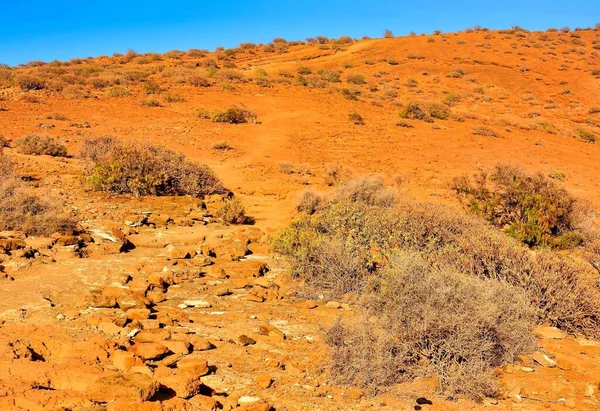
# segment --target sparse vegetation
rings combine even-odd
[[[472,133],[475,135],[484,136],[488,137],[501,138],[502,136],[494,130],[486,126],[474,126],[472,129]]]
[[[406,105],[403,111],[400,112],[400,117],[406,119],[413,119],[423,121],[429,123],[433,123],[433,121],[429,115],[416,103],[411,102]]]
[[[14,230],[21,231],[28,235],[48,235],[58,232],[64,232],[73,231],[76,227],[76,219],[65,212],[59,201],[48,195],[39,196],[29,191],[15,173],[13,164],[0,150],[0,230]]]
[[[215,111],[212,116],[212,121],[217,123],[240,124],[251,122],[256,124],[257,120],[257,115],[251,111],[241,108],[234,107],[219,111]]]
[[[206,166],[189,161],[183,155],[162,147],[139,143],[122,143],[111,139],[109,145],[110,149],[104,156],[95,156],[97,159],[91,168],[88,180],[91,186],[98,191],[106,191],[119,194],[132,194],[136,196],[155,195],[189,195],[200,198],[206,195],[227,193],[226,189],[212,171]]]
[[[526,174],[520,169],[509,166],[497,166],[490,175],[483,172],[471,179],[465,176],[455,179],[453,187],[456,192],[464,201],[466,207],[473,213],[481,216],[496,226],[504,229],[507,233],[530,246],[550,246],[567,247],[579,244],[582,240],[578,228],[576,201],[566,190],[541,174],[531,176]]]
[[[229,198],[231,199],[226,199],[218,210],[216,216],[221,219],[225,222],[229,224],[243,224],[246,222],[246,218],[245,209],[241,201],[235,198]]]
[[[65,146],[56,141],[53,137],[47,136],[42,136],[35,134],[30,134],[17,139],[15,143],[15,147],[24,154],[33,155],[46,155],[56,157],[63,157],[67,156],[67,150]]]
[[[365,125],[365,123],[364,119],[359,113],[355,112],[350,112],[352,113],[349,113],[348,117],[351,122],[356,125]]]
[[[590,143],[594,143],[596,142],[597,138],[595,134],[589,131],[582,129],[578,129],[577,132],[577,138],[578,138],[583,141]]]

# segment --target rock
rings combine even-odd
[[[243,405],[255,403],[261,401],[261,398],[257,397],[245,396],[243,396],[238,399],[238,404]]]
[[[565,400],[564,405],[566,407],[571,409],[575,409],[576,407],[576,402],[573,398],[569,398]]]
[[[357,400],[363,397],[364,396],[364,392],[362,389],[358,388],[354,388],[347,391],[346,394],[350,399]]]
[[[98,324],[97,328],[101,331],[106,334],[114,335],[115,334],[119,334],[123,329],[114,323],[112,322],[105,321]]]
[[[153,330],[161,328],[161,323],[157,320],[150,319],[147,319],[143,320],[139,320],[139,323],[140,327],[144,330]]]
[[[245,346],[252,345],[256,344],[256,341],[250,337],[244,334],[243,334],[239,336],[237,340],[240,345]]]
[[[317,307],[318,307],[318,305],[315,301],[311,300],[307,300],[305,303],[305,306],[309,309],[313,309]]]
[[[167,298],[166,294],[164,293],[162,289],[154,289],[156,290],[148,291],[146,295],[149,301],[153,304],[157,304],[166,300]]]
[[[148,319],[151,313],[149,309],[138,308],[134,308],[126,311],[126,314],[125,312],[127,318],[133,320],[144,320]]]
[[[212,306],[211,304],[205,301],[201,300],[187,300],[183,302],[187,307],[200,308],[211,308]]]
[[[282,331],[275,327],[270,325],[263,325],[259,327],[259,331],[261,335],[265,335],[270,337],[276,340],[283,340],[285,339],[285,335]]]
[[[182,373],[188,374],[192,374],[198,376],[203,376],[209,373],[209,369],[207,361],[205,357],[201,357],[193,355],[191,355],[183,358],[177,362],[177,369]]]
[[[111,356],[113,366],[120,370],[125,371],[131,369],[136,363],[135,353],[121,350],[116,350]]]
[[[168,244],[167,249],[168,253],[168,257],[172,259],[190,259],[196,256],[198,254],[197,253],[194,249],[190,248],[178,248]]]
[[[519,369],[524,372],[531,373],[535,371],[535,369],[531,367],[525,366],[523,366]]]
[[[523,401],[522,397],[521,396],[521,389],[520,387],[516,387],[507,393],[507,397],[513,400],[513,402],[519,403]]]
[[[172,391],[177,397],[185,399],[198,395],[202,386],[200,376],[188,375],[178,375],[165,376],[158,378],[161,385],[169,391]]]
[[[545,353],[540,352],[536,352],[531,356],[533,360],[544,367],[549,368],[553,368],[557,365],[555,361],[548,357]]]
[[[584,392],[584,396],[587,397],[591,397],[594,395],[595,389],[593,385],[592,384],[588,384]]]
[[[220,288],[216,288],[213,292],[213,295],[218,296],[220,297],[225,296],[232,294],[231,290],[227,287],[218,287]]]
[[[342,306],[342,304],[338,302],[334,301],[330,301],[325,304],[326,309],[327,308],[336,309],[340,309]]]
[[[206,339],[196,335],[194,335],[190,337],[189,341],[193,347],[194,352],[195,351],[204,351],[213,349],[215,347],[211,342]]]
[[[246,297],[247,302],[248,301],[261,303],[265,301],[265,299],[264,297],[252,294],[248,294]]]
[[[136,374],[120,375],[101,377],[88,387],[85,392],[85,397],[97,402],[101,402],[105,403],[113,400],[117,398],[125,400],[136,401],[147,401],[159,390],[159,384],[146,375],[137,373]]]
[[[213,265],[206,268],[206,276],[210,278],[217,279],[225,279],[228,277],[225,270],[221,267],[215,266]]]
[[[556,340],[564,339],[566,335],[564,332],[555,327],[547,326],[539,326],[533,329],[533,334],[537,337],[541,339]]]
[[[162,329],[158,329],[156,330],[145,330],[141,331],[135,336],[135,340],[136,344],[142,343],[146,343],[159,342],[164,340],[168,340],[172,334],[168,330]]]
[[[268,389],[271,385],[273,382],[272,376],[263,374],[255,378],[256,385],[263,389]]]
[[[264,277],[258,277],[260,278],[256,278],[253,283],[255,285],[257,285],[263,288],[269,288],[273,286],[273,282],[269,279]]]
[[[172,352],[176,354],[189,354],[191,350],[190,344],[184,341],[162,341],[161,343],[165,346]]]
[[[135,365],[129,369],[129,373],[139,373],[150,376],[150,377],[154,376],[152,371],[148,366],[142,365]]]
[[[119,308],[125,311],[134,308],[145,308],[150,305],[150,301],[146,298],[140,293],[134,292],[127,292],[129,293],[124,293],[116,297],[116,302]]]
[[[169,349],[162,344],[154,342],[147,343],[137,343],[129,349],[136,354],[144,359],[148,360],[152,360],[159,359],[169,353]]]

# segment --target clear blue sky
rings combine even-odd
[[[33,60],[49,61],[110,54],[131,48],[139,52],[163,52],[174,49],[204,48],[212,50],[217,46],[233,47],[242,42],[266,43],[276,36],[292,40],[321,35],[336,37],[343,35],[380,37],[386,28],[400,36],[412,31],[429,33],[436,29],[454,31],[477,25],[497,29],[517,25],[534,30],[565,26],[593,26],[600,18],[600,0],[506,0],[502,1],[490,0],[423,0],[419,1],[391,0],[320,0],[273,1],[257,0],[213,0],[209,1],[175,0],[99,0],[95,1],[67,0],[0,0],[0,63],[14,65]]]

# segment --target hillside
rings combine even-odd
[[[302,293],[303,282],[291,276],[289,262],[272,251],[272,238],[295,218],[298,197],[307,189],[331,194],[333,178],[377,174],[403,197],[448,206],[457,212],[461,207],[451,186],[453,178],[508,164],[548,177],[594,209],[600,210],[600,30],[531,32],[517,29],[504,31],[473,30],[436,35],[354,40],[347,38],[294,42],[277,39],[269,45],[242,44],[236,49],[119,55],[0,68],[0,134],[8,143],[4,151],[30,192],[55,198],[71,213],[78,216],[79,232],[49,236],[25,235],[17,230],[0,232],[0,289],[0,405],[1,409],[124,410],[210,409],[285,410],[414,409],[418,396],[434,400],[421,409],[511,408],[531,409],[558,408],[594,409],[598,406],[596,365],[600,359],[600,342],[545,327],[537,332],[540,347],[557,361],[557,367],[543,367],[526,359],[498,370],[502,395],[478,403],[462,396],[450,400],[437,393],[435,377],[422,378],[378,391],[334,383],[327,371],[330,356],[324,330],[340,315],[353,315],[360,306],[350,299],[314,302]],[[122,141],[165,146],[209,166],[243,204],[254,225],[224,224],[215,217],[223,200],[217,194],[206,198],[115,195],[91,190],[85,178],[91,166],[78,154],[86,139],[110,135]],[[30,134],[51,136],[68,149],[65,157],[31,155],[18,148],[17,139]],[[237,125],[215,120],[232,107],[247,117]],[[185,367],[202,373],[202,379],[188,375]]]

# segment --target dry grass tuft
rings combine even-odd
[[[35,134],[30,134],[16,140],[15,147],[24,154],[33,155],[47,155],[55,157],[67,157],[67,151],[66,147],[56,141],[53,137],[47,136],[42,136]]]

